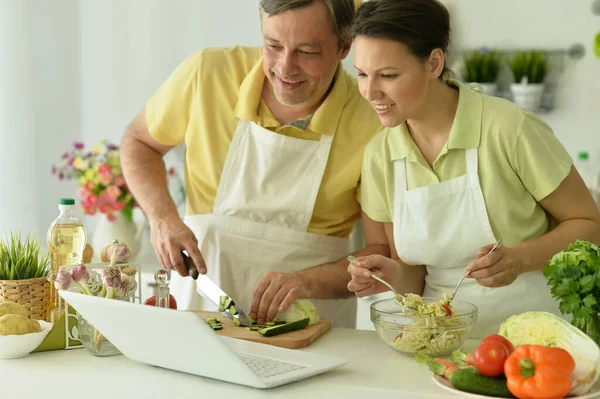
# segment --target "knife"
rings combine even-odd
[[[222,310],[221,313],[230,319],[233,320],[237,319],[241,326],[252,326],[252,321],[245,313],[238,304],[207,276],[203,274],[199,274],[193,262],[186,253],[182,252],[184,259],[189,271],[190,276],[196,280],[197,284],[197,292],[221,309],[222,307],[222,298],[228,298],[232,301],[227,307],[227,309]],[[237,312],[235,315],[228,311],[231,305],[235,305]]]

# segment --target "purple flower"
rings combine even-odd
[[[58,178],[61,182],[63,180],[65,176],[64,176],[63,172],[60,172],[58,176]]]
[[[108,151],[117,150],[119,147],[118,146],[111,143],[108,143],[106,146],[106,147]]]
[[[57,172],[57,170],[56,166],[53,165],[51,169],[51,172],[54,176]]]
[[[67,290],[70,286],[73,280],[72,279],[71,275],[65,270],[60,270],[57,274],[55,280],[54,279],[54,284],[57,290]]]
[[[87,281],[89,277],[89,272],[87,268],[87,267],[82,264],[80,264],[71,270],[71,276],[74,281],[79,283],[80,282],[87,282]]]
[[[82,150],[84,148],[84,144],[81,142],[75,141],[73,144],[74,148],[79,149],[77,150]]]
[[[61,159],[65,159],[69,157],[70,153],[69,155],[69,152],[65,152],[62,156]]]

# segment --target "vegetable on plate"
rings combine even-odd
[[[524,399],[560,399],[565,397],[571,389],[571,380],[570,375],[575,367],[575,362],[569,352],[561,348],[536,345],[521,345],[516,348],[506,361],[504,368],[504,372],[507,379],[507,387],[516,397]]]
[[[505,337],[517,347],[516,352],[522,344],[537,345],[561,348],[567,351],[575,361],[575,367],[570,377],[572,385],[569,394],[575,396],[587,393],[600,375],[600,348],[592,339],[580,330],[559,317],[547,312],[527,312],[509,317],[500,327],[499,334]]]

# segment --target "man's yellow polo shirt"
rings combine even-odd
[[[187,215],[211,213],[225,160],[239,119],[249,120],[280,134],[297,138],[316,140],[322,135],[335,135],[327,165],[316,201],[308,232],[343,237],[348,236],[360,216],[360,177],[364,148],[381,128],[377,115],[359,93],[355,80],[339,66],[336,73],[334,85],[324,102],[310,118],[309,123],[305,130],[287,125],[281,127],[260,98],[265,77],[262,66],[262,49],[235,47],[230,49],[206,49],[195,54],[181,64],[146,104],[146,119],[151,135],[164,145],[176,145],[185,140],[186,146],[185,172],[187,195]]]
[[[483,95],[456,81],[448,81],[459,89],[459,104],[447,142],[431,168],[426,161],[404,124],[383,130],[369,145],[365,153],[362,182],[362,207],[370,218],[382,222],[393,222],[394,202],[394,176],[393,161],[406,159],[406,177],[408,190],[435,184],[466,174],[465,149],[478,148],[479,179],[490,223],[495,236],[503,238],[503,244],[510,245],[545,234],[549,228],[550,219],[538,202],[553,192],[570,172],[572,159],[553,133],[549,126],[534,114],[502,99]]]

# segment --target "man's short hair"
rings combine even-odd
[[[290,10],[298,9],[310,6],[317,2],[321,2],[327,6],[334,28],[334,32],[338,40],[338,45],[341,49],[342,44],[350,38],[350,31],[355,13],[355,7],[354,0],[260,0],[260,6],[261,14],[265,13],[271,16]]]

